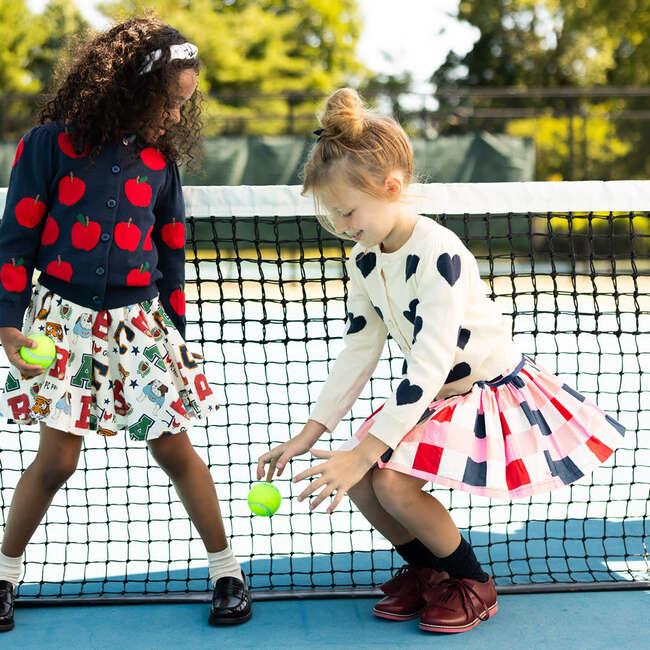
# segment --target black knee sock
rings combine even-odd
[[[470,544],[461,536],[461,542],[455,551],[450,555],[444,558],[440,558],[440,564],[452,577],[469,578],[482,582],[487,582],[490,576],[482,570],[480,565]]]
[[[443,570],[440,565],[440,561],[419,539],[415,539],[405,544],[394,546],[397,553],[409,564],[413,566],[426,567],[432,568],[439,571]]]

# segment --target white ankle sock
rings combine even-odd
[[[4,555],[0,550],[0,580],[5,580],[12,583],[15,588],[19,582],[22,571],[23,556],[15,557],[11,557]]]
[[[220,577],[230,576],[241,579],[242,575],[240,566],[228,545],[224,550],[213,553],[207,552],[208,559],[209,573],[213,586]]]

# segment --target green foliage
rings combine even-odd
[[[452,51],[431,79],[437,86],[548,87],[641,86],[650,84],[650,0],[575,0],[568,2],[557,0],[461,0],[457,16],[477,27],[482,35],[464,58]],[[650,145],[650,120],[617,120],[603,113],[646,107],[647,98],[618,98],[592,105],[583,99],[539,98],[528,97],[521,99],[474,99],[472,103],[452,99],[442,101],[442,107],[455,107],[459,102],[471,112],[471,108],[526,107],[550,109],[547,116],[513,123],[506,120],[468,121],[467,126],[472,130],[482,128],[535,137],[539,150],[539,178],[543,180],[550,175],[597,178],[646,178],[650,172],[650,160],[645,153]],[[574,119],[574,161],[568,159],[569,117],[552,117],[552,111],[565,113],[569,111],[588,116],[586,130],[582,130],[582,118]]]
[[[294,125],[293,131],[308,133],[314,128],[316,109],[322,105],[321,95],[347,83],[356,83],[367,76],[367,72],[354,56],[361,26],[356,0],[160,0],[154,4],[157,16],[174,26],[199,47],[200,57],[204,65],[200,79],[200,88],[207,97],[204,120],[206,125],[204,132],[207,136],[223,133],[252,134],[273,134],[286,132],[290,110],[297,115],[307,115],[308,119]],[[113,19],[141,14],[152,4],[150,0],[123,0],[102,5],[101,10]],[[286,93],[293,93],[293,99],[286,100]],[[257,97],[262,93],[270,97]]]

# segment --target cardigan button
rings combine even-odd
[[[113,208],[115,207],[117,203],[116,200],[111,198],[111,199],[108,200],[106,204],[108,208]]]
[[[120,166],[118,165],[113,165],[111,168],[112,173],[116,174],[120,172],[121,170]]]
[[[101,303],[101,299],[100,297],[95,295],[95,296],[92,297],[92,302],[98,305]]]
[[[105,271],[105,268],[102,266],[98,266],[95,271],[95,273],[99,276],[100,276],[104,275]]]
[[[105,242],[109,241],[111,237],[109,233],[102,233],[100,238],[101,240],[101,241]]]

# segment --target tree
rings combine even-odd
[[[288,130],[308,133],[314,128],[315,112],[322,103],[322,95],[348,83],[357,83],[367,76],[367,71],[356,59],[355,52],[360,30],[360,20],[356,0],[160,0],[156,5],[157,16],[174,26],[199,47],[199,54],[204,66],[200,79],[200,88],[207,96],[205,111],[206,135],[222,133],[284,133]],[[99,9],[112,18],[144,14],[151,0],[122,0],[102,5]],[[299,115],[308,117],[299,123]]]
[[[451,51],[443,65],[433,74],[432,81],[438,86],[513,87],[585,87],[615,85],[647,85],[650,72],[650,0],[600,0],[564,2],[560,0],[461,0],[457,16],[479,28],[481,35],[471,51],[464,58]],[[532,107],[549,109],[540,130],[537,120],[471,121],[471,128],[487,127],[535,137],[540,155],[540,179],[557,172],[566,177],[571,169],[569,157],[558,158],[556,149],[547,139],[552,132],[570,134],[573,128],[574,145],[587,152],[589,164],[588,175],[606,178],[646,177],[650,169],[650,162],[643,153],[650,143],[650,123],[613,122],[607,113],[641,106],[643,101],[617,98],[588,102],[583,99],[550,98],[536,99],[525,97],[520,99],[483,99],[470,102],[451,98],[442,100],[442,108],[462,108],[471,113],[474,108]],[[584,129],[570,117],[553,117],[559,112],[585,115],[588,119]]]

